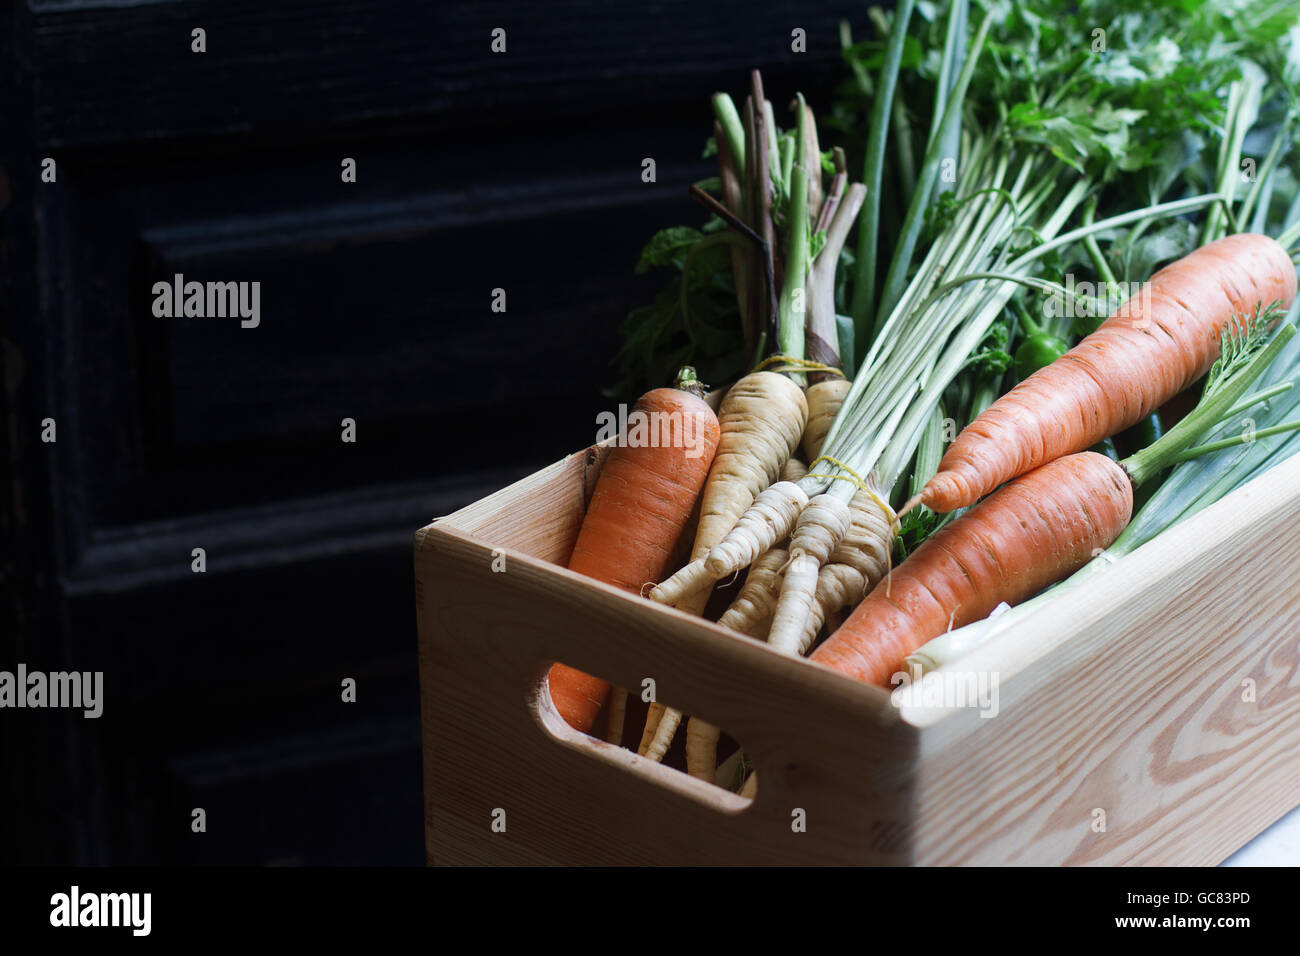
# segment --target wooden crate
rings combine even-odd
[[[1195,516],[970,655],[960,669],[998,675],[998,714],[990,719],[969,708],[941,712],[895,706],[889,695],[715,626],[565,570],[604,451],[591,447],[418,531],[415,540],[427,857],[441,864],[1215,864],[1300,803],[1300,564],[1292,521],[1300,516],[1300,455]],[[722,727],[743,744],[761,773],[754,803],[569,729],[544,690],[544,674],[556,659],[634,689],[653,676],[659,699]]]

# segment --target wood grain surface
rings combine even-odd
[[[962,669],[1000,674],[1000,715],[984,721],[967,712],[942,718],[922,733],[918,859],[956,863],[1217,864],[1300,802],[1300,591],[1294,580],[1298,557],[1292,516],[1300,513],[1300,461],[1295,457],[1163,535],[959,662]],[[1105,832],[1092,830],[1096,810],[1105,811]]]

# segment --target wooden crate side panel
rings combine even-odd
[[[419,616],[428,859],[435,863],[687,864],[901,863],[911,857],[911,769],[917,731],[901,722],[886,695],[777,654],[747,639],[522,555],[509,554],[506,573],[491,574],[489,548],[437,524],[421,538],[415,569],[424,599]],[[632,688],[654,675],[660,699],[724,726],[747,746],[761,772],[755,805],[737,813],[738,799],[689,777],[569,730],[550,707],[527,703],[550,661],[558,658]],[[506,810],[507,832],[491,832],[492,812]],[[799,810],[807,826],[802,833],[791,827]]]
[[[455,529],[494,547],[507,548],[553,563],[567,563],[600,468],[609,450],[608,446],[595,445],[568,456],[552,465],[427,526],[416,533],[417,551],[423,536],[436,526]]]
[[[964,711],[922,730],[917,858],[922,862],[962,863],[1206,865],[1220,862],[1300,802],[1300,589],[1294,583],[1300,564],[1292,522],[1300,515],[1300,457],[1286,463],[1148,544],[1125,561],[967,657],[960,670],[1001,672],[1000,714],[988,720]]]

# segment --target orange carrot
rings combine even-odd
[[[987,617],[1000,602],[1019,603],[1086,564],[1098,550],[1108,547],[1129,523],[1133,502],[1133,485],[1123,467],[1103,455],[1085,452],[1057,459],[1009,483],[967,513],[935,532],[879,584],[810,659],[863,682],[887,685],[910,652],[948,630]]]
[[[908,506],[920,502],[941,513],[970,505],[1006,481],[1063,455],[1079,452],[1141,420],[1206,373],[1219,354],[1220,332],[1231,317],[1277,301],[1287,309],[1297,293],[1296,271],[1286,250],[1268,236],[1240,233],[1212,242],[1162,269],[1095,332],[1055,362],[1039,370],[995,402],[959,435],[941,459],[938,472]]]
[[[677,388],[654,389],[642,396],[628,416],[629,430],[605,460],[568,565],[571,570],[634,592],[662,578],[676,544],[691,515],[713,459],[719,436],[718,421],[713,411],[697,394],[703,390],[688,367],[679,374]],[[608,683],[557,662],[548,674],[551,696],[561,716],[576,730],[589,731],[611,687]],[[637,440],[639,423],[648,424]]]

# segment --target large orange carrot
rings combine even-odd
[[[1098,549],[1107,548],[1127,525],[1132,513],[1133,486],[1123,467],[1103,455],[1085,452],[1057,459],[1013,481],[926,540],[861,602],[847,621],[812,655],[810,659],[864,682],[886,685],[911,651],[948,630],[987,617],[1000,602],[1019,603],[1086,564]]]
[[[696,394],[700,388],[691,369],[684,369],[675,388],[654,389],[641,397],[628,417],[629,429],[606,459],[583,521],[568,567],[582,574],[637,593],[648,583],[660,580],[704,484],[717,447],[719,428],[714,411]],[[608,683],[557,662],[548,675],[551,696],[561,716],[576,729],[588,732],[611,687]]]
[[[1221,329],[1233,315],[1249,314],[1258,306],[1278,302],[1288,308],[1297,292],[1296,271],[1286,250],[1268,236],[1240,233],[1212,242],[1162,269],[1097,330],[1056,361],[1033,374],[994,403],[959,435],[940,461],[939,470],[915,500],[943,513],[971,504],[1006,481],[1061,456],[1081,451],[1141,420],[1206,373],[1219,354]]]

